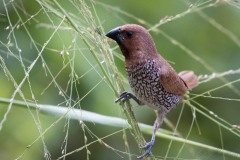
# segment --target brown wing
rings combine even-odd
[[[162,84],[164,88],[167,92],[180,95],[184,95],[188,89],[188,88],[185,82],[181,79],[173,68],[165,60],[161,60],[161,64],[160,68],[161,70],[160,83]]]

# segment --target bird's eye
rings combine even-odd
[[[128,38],[131,38],[133,34],[133,31],[126,31],[126,34]]]

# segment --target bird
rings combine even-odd
[[[158,129],[162,125],[163,121],[167,114],[181,102],[183,101],[183,98],[186,93],[198,85],[198,79],[194,72],[189,70],[184,71],[177,73],[173,68],[158,52],[155,44],[152,37],[145,27],[136,24],[126,24],[115,28],[108,32],[105,36],[115,41],[118,45],[124,57],[125,61],[125,67],[128,78],[129,83],[133,93],[126,91],[120,94],[119,98],[115,100],[115,103],[122,101],[123,103],[131,99],[135,100],[139,105],[145,104],[156,111],[156,119],[153,126],[153,131],[151,140],[144,145],[139,148],[145,149],[145,153],[138,157],[136,157],[140,159],[145,157],[151,155],[151,150],[154,145],[156,133]]]

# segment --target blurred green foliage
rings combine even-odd
[[[61,11],[53,2],[25,0],[19,1],[10,1],[2,0],[0,4],[0,54],[2,58],[0,70],[0,97],[11,99],[16,87],[3,66],[3,61],[18,86],[24,78],[29,67],[37,59],[36,63],[27,78],[20,89],[26,99],[21,98],[19,91],[14,99],[31,102],[35,101],[40,104],[63,105],[68,106],[66,98],[72,99],[73,105],[76,100],[83,99],[74,107],[106,115],[124,117],[119,105],[114,104],[115,94],[104,79],[100,69],[89,50],[73,27],[64,18],[56,14]],[[231,70],[236,70],[240,68],[240,2],[231,0],[225,1],[202,1],[185,0],[177,1],[171,0],[153,1],[123,0],[119,1],[105,0],[93,2],[85,1],[96,20],[96,31],[91,28],[84,17],[84,13],[76,9],[81,7],[82,1],[74,2],[80,6],[75,6],[68,1],[60,0],[59,3],[65,11],[80,22],[76,26],[83,30],[89,30],[88,37],[93,36],[89,41],[94,45],[94,34],[99,31],[103,34],[111,29],[126,23],[137,23],[149,28],[162,21],[173,18],[174,19],[159,26],[159,30],[172,37],[173,41],[154,29],[150,31],[156,43],[158,50],[173,66],[177,71],[193,69],[197,75],[201,75],[225,72]],[[25,153],[22,159],[44,159],[44,148],[41,139],[37,140],[34,144],[28,147],[39,135],[38,126],[36,122],[39,115],[40,129],[45,130],[59,118],[38,114],[38,111],[25,108],[19,108],[13,105],[0,132],[0,159],[14,159]],[[235,152],[240,153],[240,141],[239,137],[220,127],[207,118],[196,112],[196,122],[190,130],[193,117],[193,110],[185,106],[178,128],[184,138],[191,129],[189,139]],[[64,138],[68,133],[67,152],[71,151],[84,146],[84,137],[88,136],[88,142],[95,140],[89,131],[84,132],[79,122],[70,121],[68,126],[67,120],[63,119],[44,134],[46,145],[53,160],[62,155],[65,144]],[[227,87],[222,88],[208,94],[209,97],[197,97],[196,101],[231,124],[240,124],[239,118],[240,82],[233,84],[238,93]],[[90,159],[128,159],[127,155],[118,154],[107,147],[98,143],[94,143],[87,148],[91,151]],[[189,146],[185,146],[179,158],[212,159],[224,159],[224,155]],[[239,72],[225,77],[227,82],[216,79],[202,84],[190,93],[194,94],[200,94],[233,81],[240,79]],[[133,107],[138,121],[148,124],[153,124],[155,117],[154,112],[146,107]],[[103,137],[119,130],[119,128],[112,128],[87,122],[87,126],[97,137]],[[126,151],[122,132],[104,139],[106,143],[117,150]],[[157,139],[152,154],[165,157],[170,141],[165,139]],[[114,51],[114,56],[119,72],[125,76],[124,63],[119,57],[120,51],[117,47]],[[128,130],[127,132],[131,153],[139,154],[138,147],[131,134]],[[173,142],[168,155],[169,159],[176,157],[182,144]],[[180,105],[170,113],[167,118],[175,125],[182,107]],[[86,148],[71,155],[65,159],[87,159]],[[9,104],[0,103],[0,120],[2,120]],[[210,4],[214,5],[201,10],[196,9],[188,14],[182,14],[198,4],[201,8]],[[73,89],[70,88],[72,74],[78,80]],[[186,50],[180,48],[183,46],[190,50],[197,59],[188,54]],[[54,9],[43,7],[46,2]],[[171,130],[165,123],[162,128]],[[112,42],[108,41],[113,48],[117,45]],[[229,98],[228,100],[210,97],[218,97]],[[146,135],[146,140],[150,140],[150,135]],[[225,159],[235,159],[226,155]],[[176,46],[175,40],[182,44]],[[126,82],[125,89],[130,90]],[[97,18],[99,18],[101,25],[97,23]],[[97,17],[93,14],[96,8]],[[36,59],[40,53],[42,58]],[[77,41],[76,45],[73,40]],[[135,159],[135,155],[131,158]]]

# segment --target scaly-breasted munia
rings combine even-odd
[[[154,124],[154,128],[152,136],[151,141],[145,145],[140,147],[146,149],[146,152],[137,158],[142,158],[150,154],[155,141],[155,135],[157,130],[161,125],[166,114],[180,102],[181,102],[185,93],[189,90],[196,86],[198,82],[197,78],[192,71],[184,71],[177,74],[176,72],[166,60],[157,52],[155,44],[151,36],[147,30],[143,27],[135,24],[127,24],[116,28],[107,33],[106,36],[116,41],[118,44],[125,58],[125,66],[128,77],[129,82],[131,87],[134,94],[127,92],[123,92],[120,96],[115,102],[119,102],[120,100],[124,102],[132,98],[139,104],[145,104],[157,111],[157,117]]]

